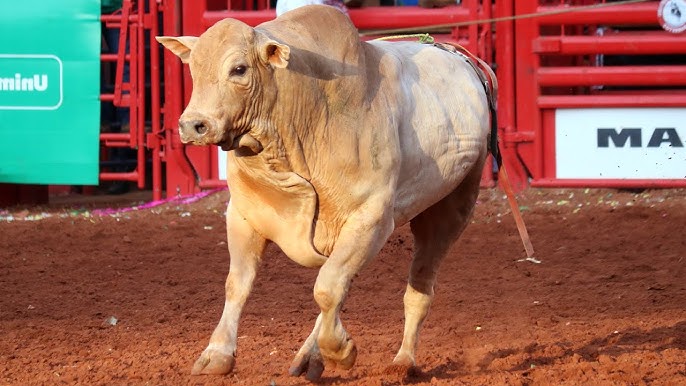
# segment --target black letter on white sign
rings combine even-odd
[[[675,128],[656,128],[652,135],[647,147],[660,147],[664,142],[668,142],[670,147],[682,147],[684,146]]]
[[[607,148],[611,139],[615,147],[623,147],[629,139],[629,146],[633,148],[642,146],[641,133],[641,128],[628,128],[622,129],[618,132],[613,128],[597,128],[597,147],[602,148]]]

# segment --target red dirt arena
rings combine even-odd
[[[639,192],[595,189],[552,190],[529,189],[520,195],[519,202],[536,250],[535,261],[527,261],[511,213],[500,189],[482,190],[473,221],[442,265],[433,306],[422,331],[417,360],[418,368],[406,375],[387,370],[399,346],[403,324],[402,300],[413,241],[408,227],[398,228],[378,257],[354,281],[342,315],[344,325],[356,341],[360,353],[352,371],[325,370],[322,385],[685,385],[686,375],[686,190],[648,190]],[[254,289],[241,318],[237,364],[233,373],[225,377],[189,376],[191,366],[206,345],[223,307],[223,286],[229,263],[222,216],[230,194],[224,190],[192,203],[172,202],[151,208],[98,214],[95,208],[128,208],[150,199],[146,192],[120,197],[107,196],[59,198],[46,207],[14,208],[0,211],[0,385],[307,385],[306,380],[287,375],[289,363],[310,331],[318,311],[311,292],[317,271],[295,265],[273,245],[268,249]]]

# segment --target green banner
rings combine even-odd
[[[100,49],[101,43],[100,0],[20,0],[0,2],[0,35],[2,39],[0,46],[0,183],[62,184],[91,185],[98,184],[99,161],[100,91]]]

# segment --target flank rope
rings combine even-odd
[[[415,33],[417,34],[394,35],[385,36],[374,39],[375,40],[388,40],[401,39],[418,38],[420,43],[425,43],[430,44],[434,43],[434,38],[427,33]]]

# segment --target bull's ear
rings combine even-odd
[[[199,37],[189,36],[172,37],[166,36],[155,36],[156,40],[160,43],[166,48],[179,57],[183,63],[188,63],[191,51]]]
[[[277,68],[283,68],[287,67],[290,54],[290,47],[286,45],[277,42],[273,40],[267,40],[261,44],[261,49],[260,55],[262,59],[265,63],[268,63]]]

